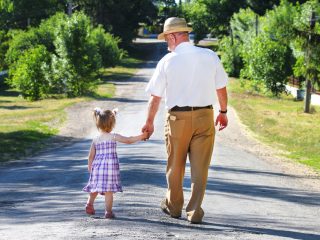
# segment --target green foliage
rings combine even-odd
[[[195,34],[194,39],[195,44],[196,44],[208,34],[209,30],[208,22],[210,22],[210,16],[208,13],[206,6],[201,2],[196,1],[191,4],[188,4],[184,6],[184,11],[186,15],[186,18],[192,21],[192,26],[194,34]]]
[[[8,65],[9,65],[17,61],[22,52],[36,45],[44,45],[49,52],[54,52],[55,48],[53,43],[55,38],[56,29],[67,21],[67,16],[62,13],[57,13],[57,14],[48,19],[44,21],[36,28],[29,28],[28,31],[18,30],[12,30],[8,33],[12,39],[9,43],[10,46],[6,54],[6,61]]]
[[[6,55],[6,60],[9,66],[9,74],[10,78],[9,83],[22,91],[22,95],[32,100],[36,100],[44,97],[48,94],[65,94],[70,97],[79,96],[84,94],[91,90],[96,85],[97,81],[98,70],[103,66],[109,67],[114,66],[121,57],[123,53],[118,47],[119,39],[115,38],[110,34],[105,32],[101,26],[94,28],[89,17],[82,12],[78,12],[69,17],[62,13],[58,13],[47,20],[42,22],[38,28],[31,28],[27,31],[12,31],[10,35],[14,36],[10,42],[10,47]],[[34,52],[38,45],[45,49],[48,58],[41,67],[41,75],[39,69],[36,69],[37,74],[22,74],[20,70],[27,67],[34,68],[35,58],[39,57],[39,61],[43,60],[43,56],[38,52]],[[28,90],[26,86],[31,82],[35,82],[44,83],[46,92],[37,86]],[[25,55],[33,53],[33,58],[29,60]],[[22,76],[21,84],[17,84],[19,76]],[[30,91],[34,91],[33,95]]]
[[[219,49],[222,54],[221,55],[221,60],[225,69],[229,76],[238,77],[239,77],[241,68],[243,67],[243,64],[240,51],[241,51],[241,46],[242,46],[239,40],[238,39],[234,39],[232,44],[232,41],[230,37],[224,37],[219,43]]]
[[[263,0],[265,1],[257,0],[247,0],[247,6],[251,9],[256,13],[260,15],[264,15],[267,9],[272,9],[273,7],[274,6],[279,4],[279,0]]]
[[[101,67],[101,55],[99,55],[98,50],[91,38],[90,35],[92,28],[90,20],[87,16],[82,13],[76,13],[63,24],[57,27],[56,39],[55,39],[54,43],[56,50],[57,56],[53,56],[52,67],[54,73],[53,75],[56,86],[61,86],[57,89],[62,89],[69,96],[79,96],[84,94],[91,88],[93,83],[95,82],[97,70]]]
[[[244,68],[241,72],[241,76],[256,81],[263,81],[266,87],[271,91],[273,95],[278,96],[285,91],[285,85],[287,81],[287,77],[292,73],[291,64],[287,62],[290,58],[291,54],[290,48],[284,45],[281,45],[280,43],[269,38],[269,36],[261,34],[257,37],[253,38],[250,46],[242,54],[244,62]]]
[[[221,59],[223,63],[226,70],[230,76],[239,77],[241,69],[243,68],[242,51],[246,51],[246,48],[251,45],[251,40],[256,34],[255,29],[256,19],[256,15],[251,9],[247,8],[248,9],[242,9],[237,13],[233,15],[230,21],[230,26],[233,34],[229,37],[223,37],[220,43],[219,48],[221,52]]]
[[[258,17],[259,28],[257,33],[255,28],[256,20],[256,15],[251,9],[240,10],[239,13],[234,14],[230,22],[233,35],[237,48],[233,49],[231,45],[226,42],[222,41],[223,46],[221,48],[223,60],[227,69],[233,74],[235,63],[241,66],[241,62],[237,59],[243,60],[245,66],[241,71],[241,76],[246,78],[251,81],[251,85],[255,91],[261,90],[261,81],[266,85],[264,86],[277,96],[283,91],[287,76],[294,70],[295,75],[303,79],[307,71],[305,57],[306,56],[305,49],[307,49],[306,38],[305,34],[299,34],[297,37],[297,32],[303,32],[303,30],[298,30],[294,23],[297,22],[301,29],[308,24],[302,22],[300,5],[293,5],[287,0],[282,0],[280,5],[271,10],[266,11],[265,17]],[[312,50],[309,54],[310,58],[309,66],[312,66],[314,70],[319,64],[319,42],[315,41]],[[309,3],[303,5],[303,10]],[[304,16],[304,22],[309,21]],[[312,72],[309,67],[309,73]],[[255,36],[258,32],[259,36]]]
[[[22,30],[15,30],[10,32],[11,37],[12,35],[12,39],[9,43],[9,48],[7,52],[6,53],[6,62],[9,66],[15,63],[19,58],[23,52],[39,44],[39,41],[34,28],[31,28],[30,30],[26,32]]]
[[[0,30],[0,71],[1,71],[8,68],[5,62],[5,57],[4,59],[5,54],[9,47],[8,40],[9,42],[9,38],[5,31]]]
[[[294,71],[295,75],[299,77],[303,77],[311,80],[314,86],[320,87],[320,25],[319,21],[316,22],[313,31],[310,30],[310,25],[309,21],[311,16],[311,12],[315,10],[316,16],[320,16],[320,5],[318,0],[313,0],[301,5],[301,9],[297,15],[295,16],[293,24],[297,34],[296,38],[292,39],[291,44],[292,49],[294,55],[297,60],[294,66]]]
[[[49,55],[46,49],[43,45],[39,45],[25,51],[18,60],[11,68],[9,73],[11,76],[11,82],[9,82],[21,92],[23,97],[32,100],[38,100],[44,97],[48,92],[48,87],[49,83],[45,80],[44,75],[45,69],[47,65],[50,60]]]
[[[170,17],[174,17],[179,15],[177,5],[175,1],[176,0],[161,0],[163,1],[158,1],[158,15],[163,21],[168,18]]]
[[[184,4],[184,11],[188,19],[192,24],[197,40],[201,40],[206,34],[210,33],[216,37],[220,37],[229,33],[229,23],[231,16],[241,8],[246,6],[245,4],[245,0],[236,1],[206,0],[195,0],[188,4]]]
[[[273,39],[275,39],[283,44],[288,45],[295,36],[295,32],[293,26],[294,22],[294,18],[298,15],[298,8],[292,4],[287,1],[289,0],[282,0],[279,6],[278,6],[271,11],[267,11],[265,15],[261,24],[261,31],[266,33]]]
[[[294,27],[300,31],[307,30],[310,28],[310,23],[309,21],[311,16],[311,12],[315,10],[316,16],[320,17],[319,16],[320,12],[320,5],[319,0],[311,0],[306,3],[301,5],[300,8],[299,14],[295,15],[294,23]],[[315,33],[320,34],[320,28],[319,19],[316,23],[314,30]]]
[[[103,67],[113,67],[117,64],[124,54],[124,52],[123,51],[119,49],[118,45],[120,41],[120,39],[119,38],[115,38],[110,34],[106,32],[105,31],[102,26],[99,26],[93,30],[91,34],[91,37],[95,46],[98,48],[98,51],[101,56],[102,64]]]
[[[96,24],[100,24],[109,32],[116,36],[121,38],[122,45],[126,46],[130,44],[132,40],[137,36],[137,31],[140,23],[145,23],[150,24],[156,17],[157,10],[152,0],[123,0],[119,1],[109,0],[74,0],[73,2],[78,5],[80,9],[84,11],[87,15],[91,17]]]
[[[256,34],[255,26],[256,24],[256,14],[249,8],[245,8],[247,9],[242,9],[237,13],[235,13],[232,17],[230,21],[230,26],[232,30],[232,33],[233,37],[239,40],[241,44],[245,44],[249,42],[251,38],[255,36]]]
[[[17,28],[21,29],[25,29],[29,26],[37,26],[41,21],[43,19],[47,18],[52,15],[56,12],[65,10],[65,5],[66,1],[62,0],[43,0],[39,1],[27,0],[0,0],[0,28],[7,30]]]

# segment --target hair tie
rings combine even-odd
[[[111,111],[115,114],[113,115],[117,115],[118,111],[118,108],[115,108]]]
[[[98,107],[97,107],[93,109],[95,110],[94,111],[98,114],[99,114],[99,116],[102,111],[102,109]]]

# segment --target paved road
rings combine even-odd
[[[320,239],[320,188],[312,190],[303,184],[304,177],[285,173],[276,165],[266,161],[237,145],[242,139],[231,140],[227,136],[238,130],[239,126],[231,112],[230,118],[234,119],[228,129],[218,134],[212,162],[210,169],[207,190],[203,206],[206,212],[204,223],[198,226],[187,223],[185,213],[180,220],[169,218],[160,211],[159,204],[166,191],[165,169],[166,165],[163,135],[163,126],[164,112],[163,107],[156,120],[156,131],[151,140],[133,145],[117,145],[121,164],[121,171],[124,193],[116,194],[114,208],[117,219],[107,220],[103,218],[103,197],[98,198],[96,203],[97,217],[87,217],[84,213],[84,205],[87,195],[81,191],[88,178],[86,163],[89,145],[96,131],[93,126],[86,138],[76,140],[73,144],[59,148],[51,149],[31,158],[11,163],[0,167],[0,239],[172,239]],[[119,106],[120,110],[116,131],[125,134],[134,134],[139,132],[145,117],[147,99],[144,88],[160,55],[165,51],[165,45],[151,42],[156,55],[131,81],[115,82],[118,88],[118,97],[111,101],[99,103],[105,107]],[[189,198],[190,173],[188,164],[185,180],[185,199]],[[92,121],[90,114],[88,114],[88,121]]]

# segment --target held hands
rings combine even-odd
[[[149,132],[144,132],[139,136],[141,136],[141,140],[145,141],[146,140],[149,138],[148,133]]]
[[[216,119],[215,124],[215,126],[219,126],[219,131],[220,131],[227,127],[228,125],[228,120],[227,115],[223,113],[219,113],[219,114]]]
[[[152,135],[154,131],[154,127],[153,123],[150,123],[146,122],[146,123],[143,127],[141,131],[144,133],[142,134],[146,134],[146,138],[143,140],[145,140],[149,139],[151,135]]]

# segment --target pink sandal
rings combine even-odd
[[[113,212],[112,211],[110,212],[105,212],[105,218],[110,219],[115,218],[115,216]]]
[[[87,214],[90,215],[95,215],[95,210],[93,206],[93,204],[90,204],[88,203],[87,202],[86,207],[85,209]]]

